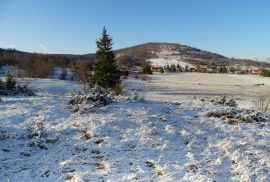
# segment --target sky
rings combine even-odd
[[[270,0],[0,0],[0,47],[5,48],[15,48],[22,51],[46,53],[57,53],[80,54],[92,53],[96,51],[96,46],[95,42],[100,35],[104,25],[108,29],[108,33],[113,37],[114,44],[113,48],[118,49],[148,42],[169,42],[182,44],[217,53],[230,57],[241,58],[249,58],[270,61]]]

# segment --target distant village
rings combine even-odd
[[[155,66],[151,66],[151,70],[152,72],[158,74],[156,73],[176,72],[191,72],[210,73],[214,73],[233,74],[247,74],[258,75],[262,75],[263,71],[265,68],[243,66],[237,65],[232,66],[218,65],[213,65],[209,66],[205,65],[190,66],[186,65],[187,66],[183,67],[178,64],[178,65]],[[129,69],[130,72],[137,73],[142,72],[142,71],[141,67],[137,67]]]
[[[185,67],[178,65],[180,64],[176,65],[172,64],[174,65],[158,66],[152,66],[150,65],[152,73],[157,74],[167,73],[172,72],[190,72],[211,73],[233,74],[245,74],[258,75],[262,75],[263,71],[265,68],[254,67],[250,67],[237,65],[232,66],[218,65],[213,65],[209,66],[205,65],[190,66],[186,65]],[[59,68],[55,67],[49,77],[50,78],[56,79],[71,80],[75,80],[75,74],[73,69],[71,68]],[[0,65],[0,76],[5,74],[9,71],[15,76],[21,75],[20,74],[21,70],[14,66],[9,66],[5,64]],[[130,73],[133,74],[138,74],[143,73],[142,68],[141,66],[136,66],[132,68],[121,67],[122,70],[126,70]]]
[[[166,66],[151,66],[151,69],[153,73],[173,72],[191,72],[210,73],[218,73],[237,74],[247,74],[258,75],[262,75],[263,69],[265,68],[254,67],[250,67],[237,65],[233,66],[217,65],[205,66],[207,65],[198,65],[195,67],[190,67],[188,66],[182,67],[178,65],[177,66],[173,65],[168,65]]]

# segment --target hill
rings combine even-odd
[[[166,63],[186,63],[194,65],[210,65],[214,64],[219,65],[224,65],[228,66],[233,65],[247,66],[266,67],[270,67],[270,63],[259,62],[248,59],[239,59],[229,58],[222,55],[202,50],[192,47],[184,45],[173,43],[145,43],[147,44],[142,44],[122,49],[116,51],[116,56],[120,64],[134,65],[138,65],[142,64],[146,61],[152,62],[154,64],[158,64],[163,65]]]
[[[173,64],[178,63],[182,64],[199,65],[221,65],[232,66],[236,65],[241,66],[268,67],[270,67],[270,63],[260,62],[248,59],[239,59],[229,58],[222,55],[202,50],[192,47],[184,45],[173,43],[147,43],[121,49],[115,51],[116,57],[119,65],[124,66],[130,67],[139,66],[143,64],[148,61],[155,65]],[[29,62],[34,63],[39,61],[51,66],[62,67],[71,67],[75,66],[76,62],[81,61],[86,61],[95,62],[95,54],[91,53],[82,55],[64,54],[45,54],[24,52],[12,49],[0,49],[0,64],[18,65],[20,66],[29,64]]]

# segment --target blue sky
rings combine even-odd
[[[103,26],[106,26],[110,35],[114,38],[114,49],[121,48],[147,42],[171,42],[183,44],[222,54],[229,57],[254,58],[264,60],[270,57],[270,0],[184,0],[128,0],[0,0],[0,47],[13,47],[20,50],[33,52],[52,53],[65,53],[82,54],[96,51],[95,41],[100,35]]]

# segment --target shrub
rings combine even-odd
[[[69,110],[73,112],[77,112],[79,111],[83,113],[83,112],[88,111],[92,111],[96,109],[94,108],[98,108],[106,105],[112,102],[115,94],[115,92],[110,92],[109,90],[97,85],[95,85],[95,87],[90,88],[85,95],[77,95],[72,98],[69,102],[69,107],[68,105]]]
[[[16,82],[12,75],[11,75],[9,71],[6,76],[6,89],[10,91],[15,90],[16,86]]]
[[[34,96],[35,94],[35,92],[33,90],[29,89],[27,85],[19,85],[15,88],[14,93],[15,94],[20,94],[28,96]]]
[[[268,95],[262,95],[258,96],[258,97],[256,101],[254,101],[254,105],[257,110],[261,112],[267,112],[269,109],[270,104],[270,100]]]
[[[225,121],[232,125],[237,124],[241,122],[248,123],[262,123],[267,121],[266,116],[259,112],[254,111],[254,110],[245,109],[235,108],[229,107],[231,108],[221,108],[217,110],[211,111],[206,114],[209,117],[221,118],[220,119]]]
[[[5,89],[5,84],[0,78],[0,89]]]
[[[5,93],[5,84],[0,78],[0,95],[4,95]]]
[[[170,72],[176,72],[176,67],[173,63],[170,67]]]
[[[152,74],[152,72],[150,64],[148,64],[148,63],[144,65],[142,69],[142,72],[145,74]]]
[[[163,66],[160,70],[160,73],[164,73],[164,69]]]
[[[203,97],[199,98],[200,101],[205,102],[210,102],[214,104],[224,105],[232,107],[237,107],[237,103],[233,98],[233,97],[228,96],[224,95],[223,96],[213,97]]]
[[[264,69],[262,71],[262,76],[266,77],[270,77],[270,70]]]

